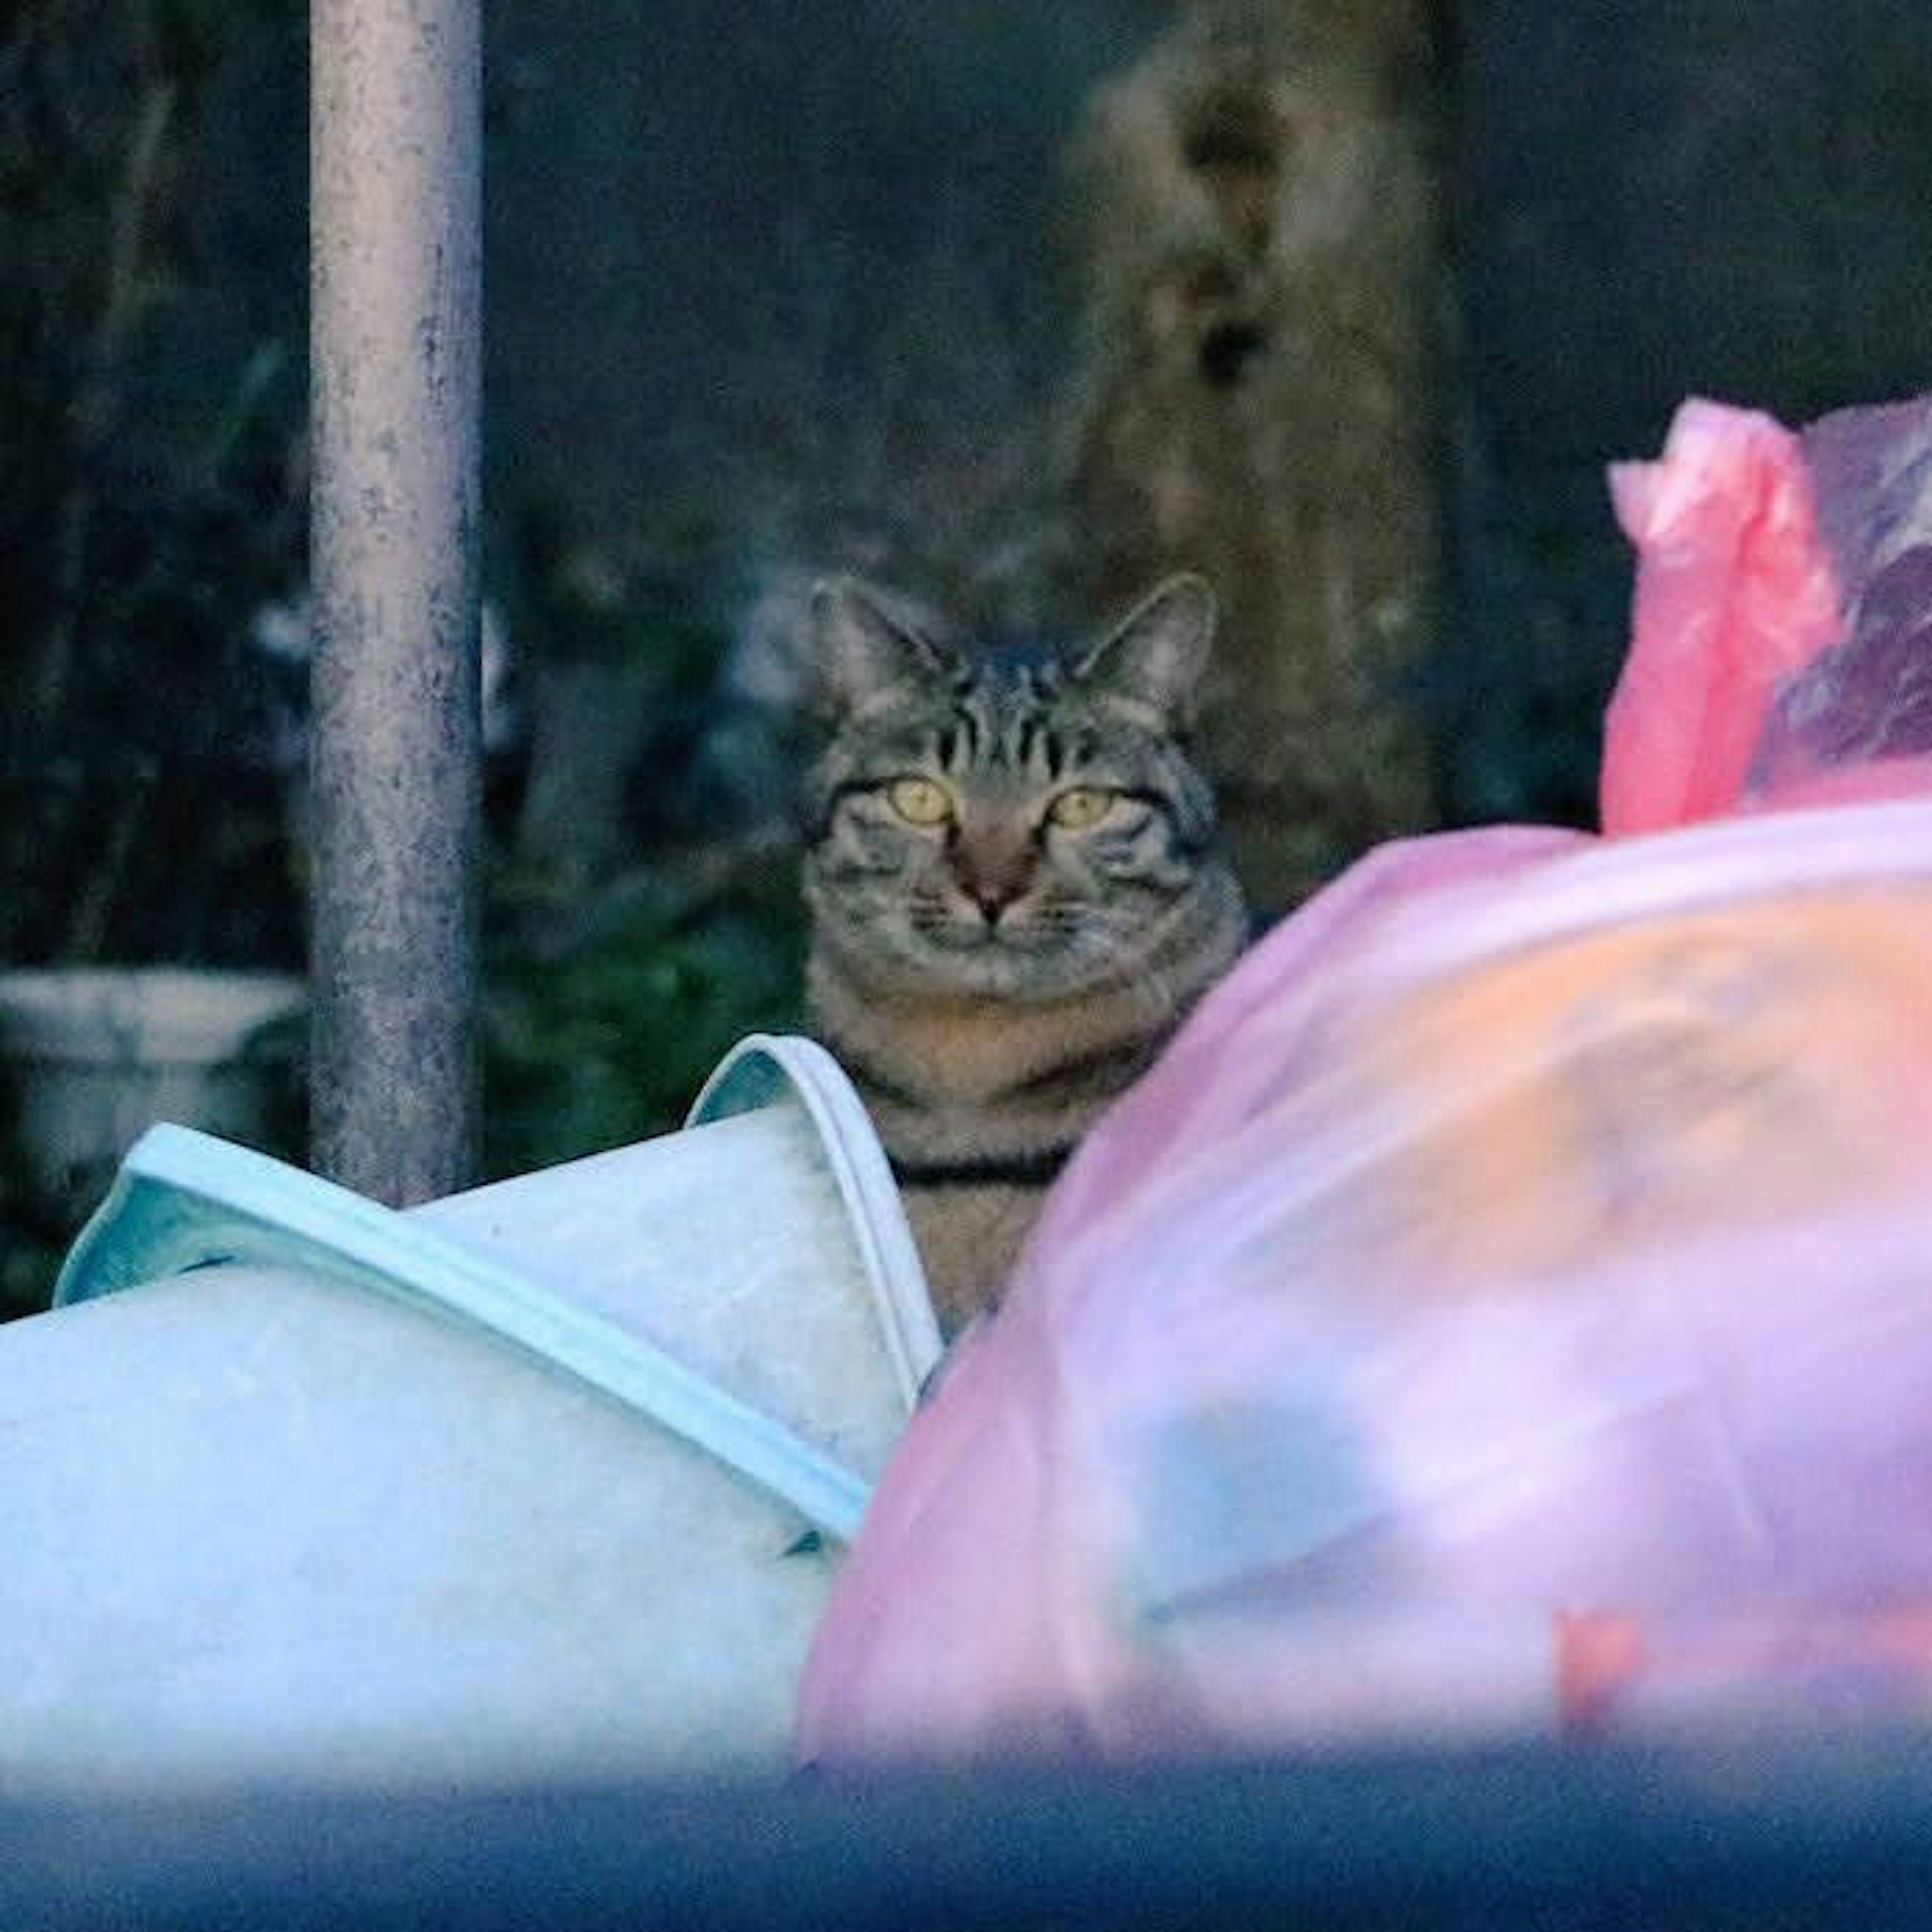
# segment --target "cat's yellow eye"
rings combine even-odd
[[[885,788],[885,797],[894,812],[908,823],[923,828],[940,825],[952,815],[952,802],[945,788],[933,780],[920,776],[906,776],[894,780]]]
[[[1052,801],[1046,814],[1052,824],[1062,830],[1078,831],[1096,825],[1112,809],[1117,794],[1108,788],[1095,786],[1076,786],[1060,792]]]

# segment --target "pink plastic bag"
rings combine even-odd
[[[1932,739],[1932,401],[1843,412],[1796,436],[1766,416],[1694,400],[1679,410],[1660,461],[1614,466],[1610,482],[1619,520],[1640,555],[1633,646],[1606,717],[1600,817],[1607,835],[1660,830],[1725,811],[1924,790]]]
[[[1616,504],[1640,553],[1634,640],[1606,730],[1603,809],[1611,838],[1523,826],[1418,838],[1376,852],[1260,943],[1091,1136],[1052,1195],[1000,1316],[967,1337],[890,1466],[819,1635],[801,1696],[800,1748],[808,1757],[1038,1750],[1129,1755],[1652,1719],[1731,1703],[1840,1709],[1932,1700],[1932,416],[1924,404],[1829,418],[1798,439],[1760,416],[1689,404],[1658,463],[1617,470]]]

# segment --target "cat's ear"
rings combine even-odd
[[[1152,709],[1170,728],[1185,728],[1193,722],[1197,687],[1211,650],[1216,619],[1216,598],[1206,580],[1197,574],[1183,572],[1162,582],[1117,626],[1079,655],[1072,667],[1075,678],[1090,688]]]
[[[820,580],[812,592],[802,650],[807,700],[820,714],[834,718],[850,715],[884,690],[944,674],[952,666],[952,654],[903,600],[852,577],[841,576]]]

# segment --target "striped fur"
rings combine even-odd
[[[994,1300],[1052,1174],[1097,1112],[1150,1061],[1193,999],[1228,965],[1246,937],[1239,888],[1217,848],[1213,796],[1185,747],[1194,690],[1212,637],[1214,602],[1198,578],[1172,579],[1097,643],[1068,656],[967,649],[945,639],[886,595],[848,580],[821,586],[814,598],[808,668],[830,736],[806,782],[808,1000],[814,1028],[854,1076],[896,1167],[944,1322],[952,1328]]]

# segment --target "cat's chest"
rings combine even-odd
[[[943,1332],[949,1336],[1000,1298],[1026,1234],[1039,1211],[1042,1187],[911,1186],[904,1190],[903,1198]]]
[[[860,997],[846,1003],[821,1000],[818,1003],[866,1072],[910,1101],[933,1105],[984,1104],[1034,1084],[1080,1053],[1092,1021],[1073,1006],[1035,1008],[987,998],[886,1001]]]

